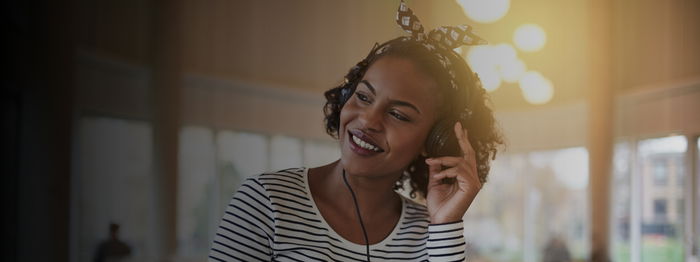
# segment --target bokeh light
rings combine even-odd
[[[500,65],[500,72],[502,80],[509,83],[517,83],[523,75],[527,69],[525,64],[522,60],[515,58],[504,63]]]
[[[535,24],[525,24],[520,26],[515,30],[513,38],[514,42],[518,49],[528,52],[535,52],[541,50],[544,46],[546,42],[546,34],[544,30],[539,26]]]
[[[492,23],[497,21],[506,15],[509,9],[510,5],[510,0],[458,0],[457,3],[461,5],[463,9],[465,14],[471,19],[477,22],[484,23]]]
[[[496,60],[495,63],[499,65],[515,60],[517,58],[517,54],[516,50],[512,47],[512,45],[506,43],[502,43],[492,47],[492,52]]]
[[[525,63],[517,57],[517,52],[512,45],[506,43],[502,43],[497,45],[489,45],[472,47],[467,54],[467,61],[472,69],[479,75],[486,90],[491,92],[497,89],[503,81],[511,83],[517,83],[520,78],[526,70]]]
[[[526,101],[532,104],[544,104],[548,102],[552,99],[554,91],[551,81],[547,79],[538,72],[536,71],[528,71],[523,75],[519,81],[520,88]]]
[[[494,47],[487,45],[482,46],[477,46],[470,48],[467,54],[467,61],[474,72],[478,74],[485,89],[490,92],[494,91],[499,88],[501,81],[500,76],[497,70],[498,62],[498,56]]]
[[[478,75],[480,79],[485,90],[489,91],[487,92],[492,92],[499,88],[501,84],[501,79],[497,71],[493,70],[486,70],[484,71],[476,72]]]

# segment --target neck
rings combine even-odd
[[[387,211],[400,210],[400,197],[394,192],[393,188],[396,182],[400,178],[400,173],[369,177],[365,176],[357,176],[345,171],[340,161],[332,163],[328,174],[325,178],[325,184],[328,189],[333,190],[335,195],[339,196],[337,201],[343,201],[339,204],[347,204],[354,205],[350,191],[343,178],[343,172],[348,184],[354,192],[363,217],[366,215],[384,213]]]

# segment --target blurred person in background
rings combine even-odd
[[[95,254],[93,262],[108,262],[125,261],[131,254],[131,248],[125,243],[119,239],[119,224],[111,223],[109,226],[109,238],[100,243]]]

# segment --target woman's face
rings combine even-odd
[[[339,137],[341,149],[341,163],[348,173],[361,176],[399,175],[422,151],[426,138],[436,119],[437,101],[437,84],[435,80],[423,72],[409,59],[387,56],[376,60],[369,68],[353,94],[341,110],[340,119]]]

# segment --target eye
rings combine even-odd
[[[389,114],[393,116],[395,118],[401,121],[408,122],[410,122],[410,119],[402,115],[396,111],[390,111]]]
[[[355,93],[358,99],[363,102],[368,103],[370,102],[370,100],[368,96],[359,92],[357,92]]]

